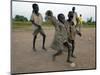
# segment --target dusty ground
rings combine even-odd
[[[12,31],[12,38],[11,49],[12,47],[11,52],[11,56],[12,60],[11,61],[11,66],[12,64],[11,69],[12,73],[22,73],[33,72],[37,72],[54,71],[67,70],[84,69],[91,69],[95,68],[95,28],[84,28],[82,31],[82,37],[77,36],[76,38],[76,42],[75,55],[78,57],[74,59],[73,58],[71,59],[75,62],[76,66],[75,67],[71,67],[69,63],[66,62],[67,53],[65,52],[61,55],[56,58],[56,61],[53,62],[52,60],[52,56],[56,51],[49,48],[51,43],[52,43],[52,40],[54,36],[54,30],[52,29],[45,29],[46,35],[47,35],[46,42],[46,46],[47,50],[45,53],[45,51],[41,49],[42,42],[42,38],[39,34],[38,36],[38,40],[37,38],[36,45],[37,51],[35,52],[33,52],[32,47],[32,31],[28,30],[29,31],[18,30]]]

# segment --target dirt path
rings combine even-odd
[[[34,72],[38,72],[53,71],[66,70],[83,69],[90,69],[95,68],[95,28],[85,28],[81,31],[83,31],[82,35],[84,35],[80,38],[78,35],[76,38],[76,44],[75,53],[77,57],[78,58],[73,59],[72,57],[72,59],[76,64],[76,66],[74,68],[70,66],[70,64],[66,62],[67,53],[65,52],[61,55],[56,58],[56,61],[53,62],[52,60],[52,56],[56,51],[53,50],[49,48],[51,43],[52,43],[52,40],[54,36],[54,30],[50,29],[51,30],[45,30],[47,36],[46,40],[46,44],[47,52],[45,52],[45,51],[41,49],[42,43],[42,38],[39,34],[38,36],[38,40],[37,38],[36,44],[37,52],[33,52],[32,47],[32,31],[13,31],[12,34],[12,42],[11,47],[12,45],[11,49],[12,47],[11,53],[12,61],[11,59],[12,70],[11,68],[12,73],[19,73]]]

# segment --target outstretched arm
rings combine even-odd
[[[56,17],[53,16],[53,12],[51,10],[47,10],[45,14],[49,21],[50,20],[54,26],[56,25],[57,21]]]

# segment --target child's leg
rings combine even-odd
[[[72,49],[68,42],[64,42],[64,46],[68,48],[68,51],[67,62],[72,63],[71,59],[70,61],[71,53],[71,49]]]
[[[62,51],[60,50],[58,50],[57,53],[56,52],[53,56],[53,61],[55,61],[56,56],[63,54],[62,53]]]
[[[35,44],[37,36],[36,34],[34,37],[33,35],[33,50],[36,51]]]
[[[36,29],[33,33],[33,50],[36,51],[35,44],[37,36],[37,35],[39,32],[38,28],[37,31]]]
[[[75,57],[74,54],[75,45],[75,41],[73,40],[71,40],[72,44],[72,51],[71,56],[74,57]]]
[[[43,30],[41,28],[40,33],[43,37],[43,43],[42,47],[45,51],[46,50],[45,46],[45,42],[46,36]]]
[[[81,26],[79,26],[79,31],[81,34]]]
[[[71,54],[71,50],[68,46],[68,51],[67,62],[72,63],[71,59],[70,61]]]

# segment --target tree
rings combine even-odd
[[[92,23],[92,17],[91,17],[87,19],[87,23]]]
[[[89,18],[88,18],[86,23],[89,25],[95,25],[96,23],[97,22],[92,20],[94,19],[91,17]]]
[[[26,17],[18,15],[16,15],[14,19],[14,21],[28,21],[28,19]]]

